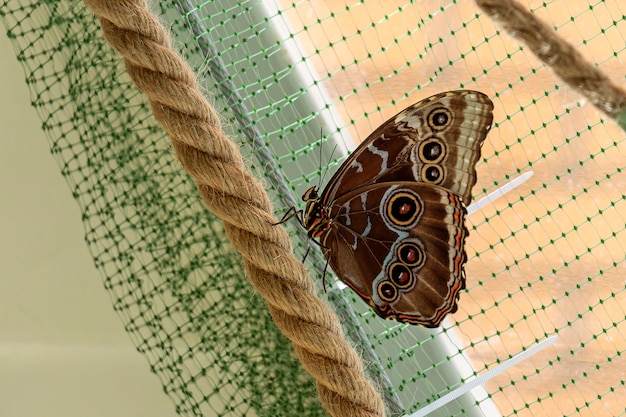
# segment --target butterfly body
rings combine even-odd
[[[468,232],[465,226],[466,206],[471,199],[471,189],[476,181],[475,165],[480,157],[480,148],[491,125],[493,104],[480,92],[463,90],[439,94],[419,102],[402,111],[379,127],[351,154],[321,193],[313,186],[302,196],[306,203],[303,223],[310,237],[319,242],[332,268],[343,282],[350,287],[382,317],[435,328],[448,313],[456,311],[459,293],[465,286],[464,264],[466,260],[464,245]]]

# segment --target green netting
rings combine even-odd
[[[626,366],[622,353],[626,349],[625,232],[626,143],[619,125],[596,110],[469,1],[431,2],[220,2],[162,1],[157,8],[172,32],[176,45],[197,71],[200,80],[255,173],[265,180],[279,216],[319,179],[328,164],[331,173],[353,147],[386,118],[419,99],[444,90],[471,88],[486,92],[495,102],[495,125],[484,146],[474,194],[477,200],[523,173],[534,172],[530,181],[468,217],[467,291],[461,296],[460,309],[437,331],[381,321],[347,290],[330,289],[325,296],[343,318],[348,336],[362,354],[367,368],[393,413],[411,413],[549,336],[558,335],[556,344],[431,414],[443,416],[478,415],[612,416],[625,414]],[[292,349],[273,324],[263,301],[246,281],[238,256],[226,241],[221,224],[201,204],[194,185],[181,168],[141,94],[131,85],[120,59],[105,42],[91,12],[79,1],[3,1],[0,11],[50,141],[51,150],[82,211],[86,240],[113,304],[138,350],[145,356],[181,416],[323,415],[314,384],[298,363]],[[525,5],[617,83],[624,83],[626,7],[620,0],[590,2],[533,2]],[[291,225],[297,254],[303,256],[308,243],[297,225]],[[320,279],[324,263],[315,252],[306,263]]]

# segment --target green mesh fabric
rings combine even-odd
[[[313,276],[319,277],[320,292],[343,318],[347,335],[363,355],[366,367],[394,414],[411,414],[547,337],[558,335],[557,343],[430,414],[442,416],[488,415],[519,416],[615,416],[625,414],[626,292],[624,288],[626,243],[625,186],[626,147],[623,130],[553,75],[552,71],[468,1],[430,2],[217,2],[163,1],[154,6],[172,32],[175,45],[195,68],[206,94],[222,114],[228,132],[237,140],[254,173],[265,181],[279,216],[309,187],[330,176],[352,148],[384,120],[419,99],[444,90],[470,88],[486,92],[495,103],[495,125],[482,150],[474,199],[479,199],[521,174],[534,173],[525,184],[469,216],[467,290],[461,296],[459,310],[438,330],[428,330],[380,320],[349,290],[337,290],[329,275],[325,294],[320,287],[324,262],[315,251],[306,259]],[[15,0],[1,3],[2,22],[14,45],[53,154],[82,211],[87,242],[113,304],[136,347],[146,358],[181,416],[323,415],[314,384],[298,363],[291,347],[272,324],[264,302],[246,281],[238,256],[226,241],[221,224],[202,205],[193,184],[176,161],[168,141],[151,116],[145,100],[130,83],[119,58],[104,41],[93,15],[79,2]],[[626,7],[620,0],[587,2],[535,2],[523,3],[618,84],[624,83]],[[293,231],[296,256],[303,256],[308,244],[297,224],[286,225]]]

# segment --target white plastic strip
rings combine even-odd
[[[475,203],[471,204],[467,209],[468,215],[480,209],[488,204],[490,204],[522,184],[532,177],[534,171],[529,171],[524,173],[492,192]]]
[[[464,394],[493,378],[524,360],[555,343],[559,336],[553,336],[520,353],[497,367],[490,370],[484,373],[479,376],[424,407],[407,417],[420,417],[425,416],[459,397]]]

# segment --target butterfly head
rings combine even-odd
[[[309,203],[310,201],[319,200],[318,190],[316,186],[313,186],[308,189],[304,194],[302,198],[305,202]]]

